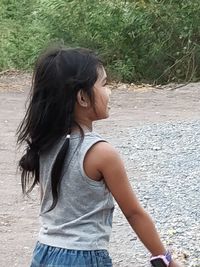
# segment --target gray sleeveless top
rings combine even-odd
[[[86,134],[81,144],[81,135],[77,133],[71,135],[69,151],[64,166],[58,201],[56,206],[51,212],[46,212],[50,207],[52,203],[51,186],[51,179],[50,175],[53,163],[64,141],[64,137],[47,153],[40,155],[40,182],[43,195],[41,202],[40,220],[41,224],[41,228],[39,234],[39,241],[47,245],[69,249],[82,250],[89,250],[108,249],[109,238],[111,231],[114,206],[113,198],[107,187],[103,180],[99,181],[95,181],[91,179],[85,174],[83,166],[84,157],[89,149],[98,142],[104,141],[99,134],[92,132]]]

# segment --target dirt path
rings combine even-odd
[[[0,231],[1,235],[0,246],[0,267],[27,267],[30,261],[32,251],[37,237],[38,227],[37,217],[39,208],[38,193],[36,189],[29,199],[23,199],[21,194],[20,181],[19,175],[16,172],[16,161],[19,157],[19,152],[16,151],[15,140],[15,130],[23,115],[24,109],[24,103],[27,96],[27,90],[29,87],[30,79],[29,75],[15,75],[7,77],[0,77],[0,126],[1,130],[0,137],[0,205]],[[113,90],[112,99],[112,108],[109,120],[98,122],[95,129],[110,140],[114,144],[125,142],[129,129],[152,122],[181,121],[200,120],[200,84],[196,84],[191,84],[176,90],[171,90],[147,89],[143,88],[135,90],[119,89]],[[133,267],[130,263],[130,254],[126,254],[127,249],[132,250],[133,257],[138,264],[134,267],[141,267],[145,265],[138,254],[134,256],[134,247],[132,248],[129,241],[123,238],[129,226],[125,224],[121,214],[117,208],[117,210],[114,221],[113,235],[111,245],[111,253],[113,257],[114,267]],[[122,226],[120,234],[117,230],[120,226],[120,222]],[[130,169],[129,174],[138,175]],[[146,253],[146,263],[148,259],[148,253]]]

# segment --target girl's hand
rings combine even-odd
[[[170,267],[185,267],[183,265],[176,262],[172,260],[169,266]]]

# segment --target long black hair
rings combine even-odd
[[[39,181],[39,159],[40,153],[47,151],[64,135],[70,134],[73,127],[78,126],[83,135],[82,129],[75,120],[74,115],[74,109],[77,98],[77,94],[80,89],[86,92],[90,100],[94,104],[93,86],[97,80],[99,68],[102,68],[102,62],[95,54],[88,50],[79,48],[73,49],[59,48],[55,48],[48,51],[40,57],[36,63],[33,76],[31,92],[29,100],[29,104],[24,117],[17,130],[17,144],[27,143],[27,147],[25,153],[19,161],[19,165],[21,172],[22,193],[26,194],[30,193],[35,186]],[[51,187],[53,202],[49,210],[52,210],[56,205],[58,200],[59,188],[61,177],[62,168],[69,148],[70,139],[66,138],[64,143],[59,152],[56,158],[51,171]]]

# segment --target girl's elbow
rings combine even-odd
[[[147,213],[144,208],[140,206],[141,207],[136,208],[138,209],[133,209],[128,212],[125,214],[124,214],[126,218],[128,221],[132,220],[137,217],[142,217],[146,215]]]

